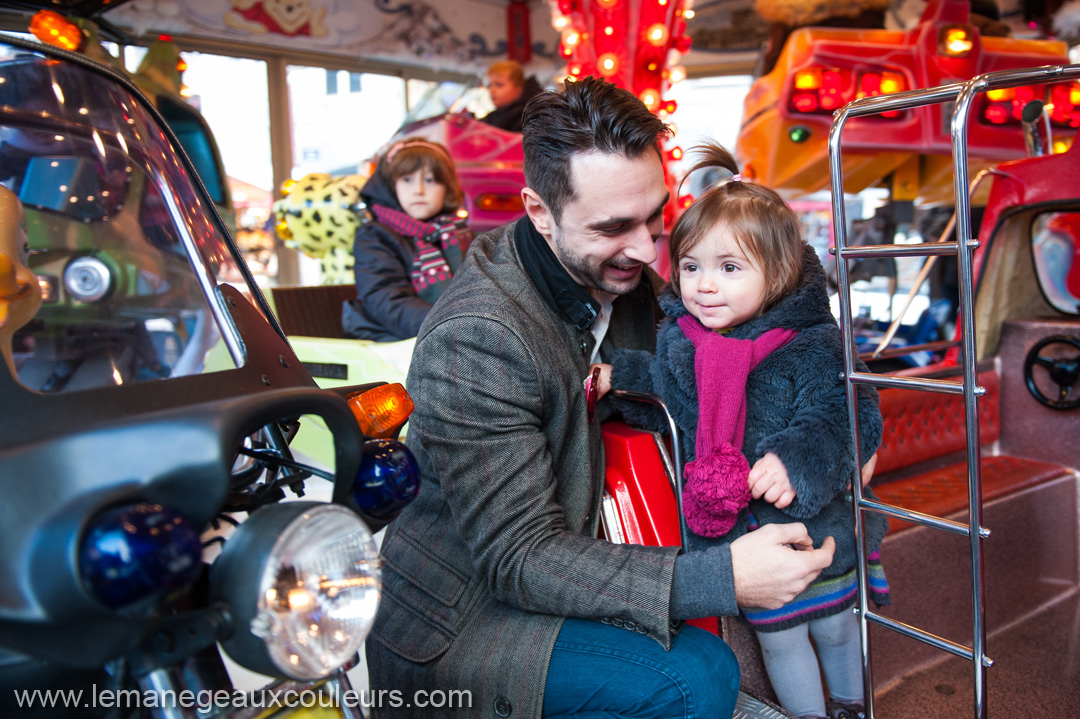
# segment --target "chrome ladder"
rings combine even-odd
[[[833,222],[840,305],[840,326],[843,343],[848,410],[857,462],[852,480],[857,554],[858,602],[865,704],[868,718],[873,719],[873,692],[868,627],[871,622],[974,662],[974,717],[987,718],[986,691],[987,669],[994,663],[985,653],[986,636],[984,602],[982,540],[991,534],[982,524],[982,487],[977,399],[985,394],[985,388],[977,387],[972,256],[980,241],[971,236],[967,146],[968,115],[975,95],[991,90],[1080,78],[1080,64],[986,73],[966,82],[855,100],[836,112],[829,138]],[[955,242],[925,242],[920,244],[847,247],[840,136],[848,119],[954,101],[951,125],[956,211]],[[847,259],[879,257],[927,257],[935,255],[956,255],[959,273],[962,382],[855,372],[856,349],[854,341]],[[967,444],[969,523],[965,524],[864,498],[858,469],[863,465],[857,416],[857,385],[900,388],[963,395]],[[868,610],[865,534],[861,518],[865,510],[970,538],[973,639],[971,648]]]

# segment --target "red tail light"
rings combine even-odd
[[[1023,108],[1029,102],[1036,99],[1042,99],[1045,95],[1045,90],[1043,86],[1024,86],[1020,87],[990,90],[985,94],[983,118],[992,124],[1003,125],[1020,125]]]
[[[1080,127],[1080,83],[1074,82],[1053,84],[1049,86],[1039,85],[990,90],[985,93],[981,114],[984,121],[996,125],[1021,125],[1023,108],[1034,99],[1046,102],[1046,111],[1050,114],[1051,124],[1060,127]]]
[[[907,89],[906,80],[902,74],[890,71],[883,71],[879,72],[863,72],[859,79],[859,87],[858,98],[871,97],[901,92]],[[888,118],[900,117],[900,111],[893,110],[881,113],[881,117]]]
[[[904,75],[893,71],[879,70],[861,72],[856,76],[853,70],[845,68],[827,68],[812,66],[796,72],[788,107],[795,112],[813,114],[830,114],[854,99],[900,92],[908,89]],[[899,110],[881,114],[888,119],[900,116]]]
[[[1075,128],[1080,127],[1080,82],[1070,82],[1057,84],[1050,87],[1049,97],[1052,108],[1048,108],[1052,123],[1064,127],[1070,127]]]

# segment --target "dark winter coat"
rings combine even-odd
[[[833,563],[821,576],[835,576],[849,571],[856,563],[850,484],[855,468],[847,410],[841,337],[830,310],[824,271],[813,249],[806,246],[803,265],[805,279],[797,289],[764,314],[732,329],[726,336],[738,339],[753,339],[775,327],[794,329],[798,333],[789,343],[767,356],[749,375],[746,388],[746,423],[742,450],[751,466],[770,451],[783,462],[797,497],[783,511],[763,500],[752,500],[749,509],[760,524],[804,522],[817,547],[829,535],[838,543]],[[680,430],[682,451],[687,462],[694,458],[698,413],[694,346],[678,326],[677,318],[688,313],[682,302],[669,288],[659,298],[667,317],[659,326],[656,355],[627,349],[614,353],[612,387],[655,393],[663,399]],[[864,461],[870,458],[880,444],[883,427],[875,389],[859,387],[860,436]],[[656,429],[666,428],[647,406],[619,402],[627,421]],[[689,537],[692,549],[729,542],[748,531],[748,514],[744,509],[731,533],[721,538]],[[888,524],[881,514],[864,514],[869,550],[878,547]]]
[[[417,292],[410,276],[417,249],[414,237],[406,236],[375,220],[362,222],[357,229],[354,242],[354,272],[358,299],[345,302],[341,313],[345,337],[378,341],[394,341],[415,337],[423,321],[441,292],[445,289],[445,284],[432,285],[423,296]],[[360,197],[370,206],[376,204],[398,211],[403,211],[392,189],[377,172],[364,185]]]
[[[483,117],[482,122],[504,130],[522,133],[523,115],[524,107],[531,98],[543,91],[535,77],[530,75],[526,80],[521,94],[516,100],[506,107],[496,109]]]

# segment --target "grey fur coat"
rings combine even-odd
[[[752,500],[750,508],[759,524],[803,521],[817,546],[829,535],[838,543],[833,563],[821,576],[834,576],[849,571],[856,563],[851,496],[847,488],[852,480],[855,460],[850,439],[839,328],[830,311],[824,271],[813,249],[806,245],[803,263],[803,284],[767,312],[733,329],[727,336],[739,339],[753,339],[775,327],[794,329],[799,333],[786,345],[767,356],[749,375],[746,391],[747,410],[743,452],[751,466],[769,451],[780,457],[797,496],[783,511],[762,500]],[[678,326],[677,318],[688,313],[682,302],[669,288],[659,298],[667,317],[658,331],[656,355],[638,350],[620,350],[613,355],[612,387],[654,393],[664,400],[680,431],[685,461],[694,459],[698,412],[694,346]],[[882,426],[876,390],[864,386],[859,388],[860,436],[864,461],[870,458],[881,442]],[[659,430],[666,427],[651,408],[639,404],[617,403],[629,422]],[[747,513],[744,509],[729,535],[714,539],[690,534],[690,548],[702,548],[715,543],[728,543],[747,531]],[[884,516],[868,513],[864,517],[869,550],[879,546],[888,524]]]

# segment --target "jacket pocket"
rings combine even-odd
[[[453,607],[460,599],[468,584],[468,576],[451,566],[426,548],[420,541],[403,531],[397,531],[389,547],[385,547],[383,552],[386,563],[409,582],[422,589],[447,607]]]
[[[446,652],[452,641],[452,637],[436,624],[398,599],[394,595],[384,591],[377,620],[370,635],[397,655],[414,663],[424,663],[432,661]]]

